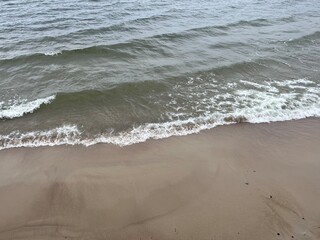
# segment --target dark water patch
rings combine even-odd
[[[231,116],[227,116],[229,117],[225,117],[224,120],[225,122],[230,123],[239,123],[246,122],[248,121],[246,117],[242,116],[236,116],[238,117]]]
[[[292,23],[296,21],[296,17],[294,16],[291,16],[287,17],[279,18],[277,21],[279,22]]]
[[[28,114],[45,114],[49,112],[53,115],[62,115],[76,111],[82,112],[88,111],[90,108],[113,109],[120,105],[132,103],[139,100],[142,105],[145,100],[146,101],[144,106],[148,109],[148,104],[153,104],[147,102],[152,98],[153,94],[160,94],[168,89],[169,85],[161,82],[151,81],[142,81],[144,82],[127,83],[119,84],[104,90],[86,90],[77,92],[56,93],[54,99],[46,103],[40,102],[35,108],[21,114],[16,114],[17,117],[22,117]],[[4,117],[0,120],[10,120],[16,117]],[[0,115],[2,110],[7,110],[5,109],[0,109]],[[21,108],[17,108],[18,111],[21,111]]]
[[[83,57],[87,58],[90,57],[96,57],[119,58],[123,58],[128,59],[134,57],[130,53],[121,51],[121,46],[125,46],[127,44],[118,44],[120,45],[109,46],[111,47],[103,46],[96,46],[80,49],[67,50],[63,50],[59,52],[37,53],[32,55],[28,55],[16,57],[11,59],[0,60],[0,63],[5,64],[18,64],[23,63],[41,62],[51,60],[57,61],[60,59],[80,58]]]
[[[138,18],[128,21],[127,21],[123,24],[129,24],[132,26],[140,25],[141,26],[147,27],[147,25],[152,24],[154,24],[155,21],[159,22],[160,21],[164,21],[173,20],[179,16],[177,16],[166,14],[156,14],[154,15],[150,15],[152,16]]]
[[[241,42],[220,42],[222,43],[210,44],[209,47],[211,49],[223,49],[221,50],[226,49],[234,48],[247,47],[252,47],[249,44]]]
[[[258,27],[269,26],[271,25],[271,21],[270,23],[269,20],[262,18],[257,18],[259,19],[247,20],[249,21],[243,20],[241,20],[237,22],[226,25],[228,27],[234,27],[232,28],[241,27],[248,27],[246,26],[253,27]]]

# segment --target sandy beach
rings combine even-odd
[[[8,149],[0,151],[0,239],[6,240],[11,239],[113,239],[157,239],[162,240],[173,239],[194,239],[201,240],[224,239],[262,240],[275,239],[320,239],[320,118],[310,118],[303,120],[264,124],[253,124],[245,123],[219,127],[193,135],[157,140],[153,140],[121,148],[113,145],[99,144],[91,147],[71,146]]]

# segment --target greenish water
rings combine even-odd
[[[291,0],[204,1],[174,0],[156,1],[140,0],[122,1],[38,1],[9,0],[0,2],[0,149],[22,146],[28,147],[65,144],[80,144],[89,145],[102,142],[123,145],[133,144],[151,138],[159,138],[193,133],[220,125],[245,121],[254,123],[298,119],[320,115],[320,2],[316,0],[297,1]]]

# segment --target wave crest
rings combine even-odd
[[[272,112],[267,110],[263,113],[256,112],[262,109],[255,109],[237,112],[232,115],[218,113],[207,116],[203,116],[195,118],[191,118],[186,120],[179,120],[171,122],[157,123],[149,123],[141,125],[130,130],[117,133],[109,132],[89,137],[80,130],[76,125],[66,125],[49,130],[20,133],[19,131],[13,132],[7,135],[0,135],[0,150],[21,147],[37,147],[48,146],[71,145],[78,145],[89,146],[101,143],[118,145],[122,147],[138,143],[144,142],[150,139],[162,139],[174,136],[182,136],[199,133],[201,131],[211,129],[217,126],[235,124],[243,122],[256,123],[265,123],[278,121],[295,120],[310,117],[320,117],[320,108],[319,104],[315,104],[312,108],[304,108],[293,110],[284,109]]]
[[[8,107],[4,107],[0,102],[0,119],[11,119],[19,117],[21,117],[26,114],[31,113],[32,113],[43,105],[51,103],[55,98],[57,96],[53,95],[48,97],[44,98],[37,99],[29,102],[25,99],[21,101],[17,101],[12,105]]]
[[[106,129],[98,134],[88,132],[85,128],[81,129],[76,125],[66,125],[51,129],[28,132],[13,131],[7,135],[0,135],[0,149],[19,147],[33,147],[63,145],[81,145],[88,146],[100,143],[106,143],[124,146],[146,141],[150,139],[161,139],[173,136],[181,136],[195,133],[218,126],[244,122],[255,123],[261,123],[299,119],[310,117],[320,117],[320,86],[318,82],[303,78],[299,79],[277,80],[258,82],[246,80],[241,80],[237,83],[222,83],[222,88],[217,81],[208,81],[203,77],[189,78],[187,90],[172,95],[172,99],[167,102],[168,116],[164,122],[151,122],[129,127],[121,131]],[[66,94],[58,94],[54,104],[62,104],[76,98],[81,101],[86,101],[88,95],[97,97],[97,101],[101,101],[101,97],[108,97],[107,92],[90,91],[85,92]],[[122,92],[128,93],[132,86],[124,84],[117,92],[116,97]],[[189,96],[187,100],[181,105],[179,101],[179,96]],[[173,91],[181,91],[182,88],[176,85]],[[115,89],[109,89],[112,93]],[[139,89],[143,92],[147,89]],[[132,94],[137,95],[136,90]],[[189,106],[184,110],[183,106]],[[171,96],[171,91],[167,97]],[[198,114],[189,114],[194,112]]]

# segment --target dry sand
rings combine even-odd
[[[61,239],[154,239],[165,240],[170,239],[193,240],[230,239],[256,240],[281,239],[320,239],[320,119],[313,118],[304,120],[267,124],[241,124],[220,127],[197,134],[183,137],[173,137],[162,140],[153,140],[123,148],[101,144],[90,147],[70,146],[12,149],[0,151],[0,239],[28,239],[32,240]]]

